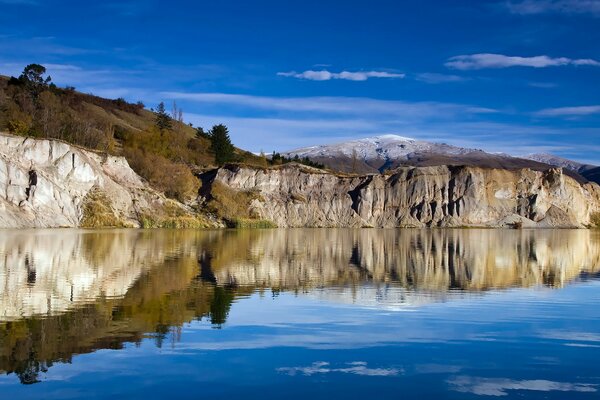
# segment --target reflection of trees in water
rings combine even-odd
[[[73,355],[101,349],[121,349],[126,342],[139,343],[146,337],[151,337],[159,348],[170,338],[173,344],[178,340],[184,323],[205,318],[217,328],[225,323],[235,298],[268,288],[274,295],[282,291],[309,292],[316,288],[331,286],[357,288],[364,284],[413,288],[416,294],[421,290],[442,292],[451,289],[473,290],[542,284],[561,286],[583,273],[595,273],[600,265],[600,234],[588,231],[402,230],[307,230],[280,230],[144,232],[125,241],[122,235],[111,239],[109,231],[88,236],[82,242],[83,258],[92,265],[101,265],[108,256],[114,261],[120,253],[140,253],[132,259],[149,258],[148,249],[152,249],[153,266],[141,272],[124,296],[119,298],[103,297],[100,292],[96,300],[57,315],[25,317],[0,324],[0,370],[17,373],[23,383],[36,383],[40,374],[57,362],[70,362]],[[31,257],[27,246],[40,246],[33,240],[19,250],[28,273],[23,285],[38,285],[35,275],[38,259]],[[65,258],[55,253],[53,259],[61,263]],[[58,252],[63,246],[48,246]]]

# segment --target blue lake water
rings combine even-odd
[[[229,231],[123,230],[78,231],[74,230],[0,231],[0,399],[130,398],[161,399],[168,397],[199,399],[263,398],[312,399],[326,398],[443,399],[529,398],[534,399],[600,399],[600,232],[584,230],[480,230],[277,229]]]

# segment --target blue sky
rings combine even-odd
[[[17,75],[28,62],[44,63],[56,83],[103,96],[143,101],[148,107],[175,100],[184,111],[185,120],[204,127],[223,122],[229,126],[234,144],[253,151],[273,151],[388,133],[513,154],[549,152],[579,160],[600,163],[600,0],[428,1],[225,1],[115,1],[95,2],[35,0],[0,0],[0,73]]]

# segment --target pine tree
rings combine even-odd
[[[222,124],[213,126],[210,132],[211,148],[215,156],[215,161],[218,165],[222,165],[234,159],[234,147],[230,139],[228,130],[226,126]]]
[[[32,97],[36,100],[41,92],[48,88],[51,81],[51,77],[49,76],[45,78],[43,75],[46,74],[46,69],[44,66],[37,64],[28,64],[24,69],[22,73],[19,77],[19,81],[24,84],[25,84]]]
[[[165,105],[162,101],[157,107],[155,124],[161,132],[165,130],[170,130],[171,128],[171,119],[167,113],[165,109]]]

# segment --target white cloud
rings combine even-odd
[[[459,376],[448,380],[452,390],[464,393],[472,393],[476,395],[493,396],[507,396],[509,390],[522,390],[544,392],[556,391],[565,392],[597,392],[596,385],[592,384],[585,384],[562,382],[558,382],[546,380],[515,380],[499,378],[483,378],[464,376]]]
[[[460,70],[469,70],[491,68],[526,67],[539,68],[570,65],[581,66],[600,66],[600,62],[592,59],[572,59],[564,57],[553,58],[545,55],[528,57],[501,55],[503,54],[482,53],[478,54],[453,56],[445,63],[447,67]]]
[[[337,73],[326,70],[309,70],[302,72],[291,71],[289,72],[278,72],[277,75],[285,77],[291,77],[308,80],[319,81],[326,81],[334,79],[356,81],[365,81],[371,78],[404,78],[406,74],[398,73],[393,73],[381,71],[359,71],[355,72],[343,71]]]
[[[600,0],[526,0],[518,2],[508,2],[507,5],[509,11],[516,14],[529,15],[551,13],[576,14],[591,14],[595,16],[600,16]]]
[[[549,117],[559,117],[564,116],[571,117],[584,116],[596,114],[600,114],[600,105],[593,105],[589,106],[582,106],[566,107],[552,108],[544,109],[539,111],[534,114],[538,116]]]

